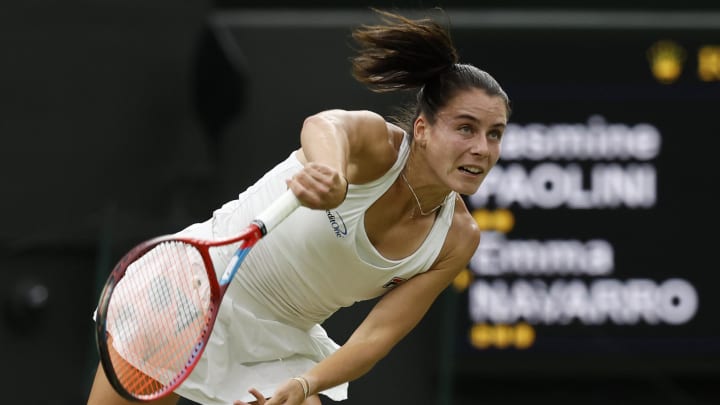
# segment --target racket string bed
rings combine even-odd
[[[289,188],[235,236],[219,240],[204,240],[167,235],[148,240],[134,247],[117,264],[108,278],[99,301],[96,324],[96,341],[102,365],[111,384],[120,395],[130,400],[150,401],[166,396],[181,384],[196,365],[210,336],[222,298],[235,274],[252,246],[300,206],[300,202]],[[219,262],[230,261],[219,279],[209,252],[209,248],[222,248],[213,255]]]
[[[132,392],[139,394],[156,392],[169,385],[184,371],[202,333],[210,303],[210,292],[207,273],[204,268],[201,254],[194,246],[178,241],[171,241],[159,244],[128,267],[125,277],[117,285],[108,312],[108,333],[112,336],[115,355],[112,362],[120,383]]]

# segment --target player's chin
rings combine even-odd
[[[457,182],[453,190],[459,194],[466,195],[471,195],[477,192],[481,184],[485,177],[480,175],[475,176],[471,176],[463,175],[461,181]]]
[[[460,188],[453,190],[457,193],[461,195],[464,195],[469,196],[475,194],[479,188],[480,187],[476,187],[472,188]]]
[[[453,187],[453,192],[454,190],[457,194],[464,195],[472,195],[476,193],[479,188],[479,186],[461,186],[457,187]]]

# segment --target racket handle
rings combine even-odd
[[[289,188],[273,203],[259,214],[253,222],[259,226],[263,236],[274,228],[296,209],[300,206],[300,202],[294,194]]]

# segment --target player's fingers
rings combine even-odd
[[[310,162],[304,167],[307,169],[318,175],[325,176],[332,175],[333,172],[336,172],[336,170],[327,165],[315,162]]]
[[[300,178],[296,175],[287,180],[286,184],[293,192],[299,200],[303,206],[310,208],[318,208],[321,200],[319,197],[317,192],[314,192],[312,188],[306,186]]]
[[[257,405],[264,405],[266,400],[265,401],[265,397],[257,390],[258,389],[252,388],[248,391],[256,398],[257,402]]]
[[[297,180],[309,189],[321,194],[330,192],[333,186],[333,178],[332,173],[329,173],[321,171],[316,168],[308,166],[300,172],[296,174]]]
[[[323,202],[321,203],[329,206],[325,208],[331,208],[340,204],[344,199],[346,195],[348,187],[348,180],[341,172],[329,166],[312,162],[305,167],[304,173],[308,176],[306,184],[316,192],[318,197]]]
[[[315,177],[319,175],[312,173],[312,170],[302,170],[294,175],[287,183],[294,193],[304,206],[316,209],[330,209],[340,204],[344,200],[346,188],[344,177],[335,184],[327,177]]]
[[[248,392],[252,394],[256,399],[257,400],[251,404],[261,405],[265,405],[265,401],[266,401],[264,397],[259,391],[254,388],[251,388]],[[238,400],[237,400],[232,403],[235,405],[252,405],[245,402]]]

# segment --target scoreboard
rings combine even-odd
[[[513,112],[503,142],[500,160],[478,192],[466,200],[482,230],[481,244],[465,271],[455,282],[457,297],[454,344],[459,372],[540,370],[575,371],[668,369],[693,371],[720,370],[720,269],[717,261],[719,214],[716,187],[720,186],[717,141],[720,129],[720,14],[710,19],[652,16],[605,13],[555,16],[542,13],[553,21],[514,17],[505,25],[472,23],[471,16],[458,17],[469,24],[453,34],[463,59],[492,73],[504,87],[512,100]]]

